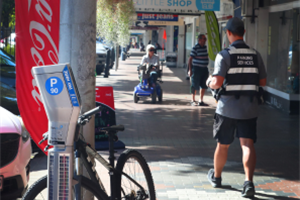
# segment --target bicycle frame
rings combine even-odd
[[[109,163],[100,155],[83,141],[79,139],[74,145],[75,149],[75,164],[74,179],[78,181],[78,184],[75,185],[76,191],[76,199],[80,199],[81,195],[81,189],[80,191],[81,185],[80,181],[81,171],[80,162],[82,161],[92,181],[99,185],[99,189],[103,190],[107,195],[107,193],[101,180],[96,171],[92,166],[94,166],[91,161],[95,159],[101,163],[109,172],[111,185],[110,186],[111,190],[110,199],[115,200],[116,198],[116,194],[115,187],[116,189],[115,176],[116,174],[123,175],[131,181],[136,185],[144,192],[144,188],[133,179],[129,175],[114,168],[114,148],[113,143],[114,145],[113,136],[109,135],[110,144],[109,153]]]

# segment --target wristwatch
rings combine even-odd
[[[207,87],[211,88],[209,86],[211,81],[210,79],[207,83]]]

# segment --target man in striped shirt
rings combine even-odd
[[[209,106],[203,102],[203,99],[206,88],[207,90],[206,81],[207,79],[209,74],[207,66],[209,61],[208,59],[208,55],[207,48],[205,45],[206,41],[207,40],[205,35],[201,33],[198,37],[198,42],[193,48],[193,49],[190,54],[189,63],[189,75],[191,78],[191,90],[192,98],[191,105],[195,106],[199,105],[200,106]],[[200,89],[200,98],[198,103],[196,102],[195,97],[198,90]]]

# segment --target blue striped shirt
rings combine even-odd
[[[192,60],[192,64],[193,66],[202,67],[207,67],[207,66],[209,62],[208,57],[207,46],[201,47],[199,44],[199,43],[194,46],[192,51],[191,51],[190,55],[193,59]]]

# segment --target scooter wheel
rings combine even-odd
[[[161,88],[161,92],[159,96],[158,97],[158,101],[161,102],[162,102],[163,94],[163,90]]]
[[[154,91],[151,97],[152,97],[152,103],[154,103],[155,105],[157,96],[156,90],[154,90]]]
[[[134,98],[134,103],[138,103],[139,98],[135,93],[133,94]]]

